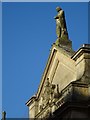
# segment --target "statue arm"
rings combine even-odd
[[[60,16],[55,16],[54,19],[58,19],[59,17]]]

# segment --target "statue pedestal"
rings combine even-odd
[[[61,38],[57,38],[56,43],[55,41],[55,45],[60,47],[66,50],[72,50],[72,41],[71,41],[68,39]]]

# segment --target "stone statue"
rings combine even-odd
[[[2,113],[2,120],[6,120],[6,112],[4,110]]]
[[[41,98],[43,100],[41,100],[43,104],[44,102],[43,107],[50,103],[55,99],[59,98],[60,93],[59,92],[59,86],[57,85],[56,87],[56,85],[51,83],[49,80],[49,79],[48,77],[45,83],[45,87],[44,85],[45,88]]]
[[[49,78],[47,78],[47,80],[45,84],[44,96],[46,104],[48,104],[50,99],[51,87],[50,88],[51,85],[49,81]]]
[[[62,40],[64,36],[64,39],[68,39],[68,34],[66,24],[64,12],[60,7],[57,7],[56,9],[58,13],[57,16],[54,17],[56,21],[56,32],[58,39],[62,38]]]

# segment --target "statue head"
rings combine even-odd
[[[56,7],[57,12],[60,12],[58,11],[63,10],[59,7]]]

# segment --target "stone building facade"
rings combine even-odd
[[[69,117],[82,118],[82,117],[87,118],[90,112],[90,72],[89,74],[90,68],[90,46],[89,44],[85,44],[76,52],[73,51],[69,49],[65,50],[64,48],[59,47],[54,44],[52,47],[50,54],[41,82],[37,92],[36,95],[31,98],[26,104],[29,108],[29,117],[32,118],[38,118],[55,117],[55,115],[59,117],[65,117],[65,118]],[[84,112],[83,110],[84,108]]]
[[[48,60],[42,77],[37,93],[29,99],[26,103],[29,109],[29,118],[40,118],[44,119],[44,118],[57,120],[60,119],[60,120],[66,118],[64,119],[73,118],[89,118],[90,116],[90,44],[84,44],[80,47],[78,51],[73,51],[72,46],[72,42],[68,39],[60,39],[59,44],[55,43],[52,46]]]

